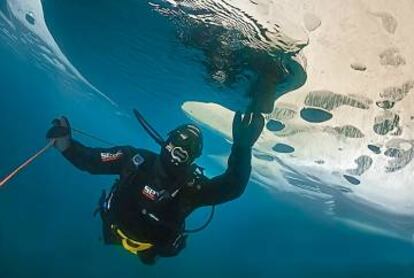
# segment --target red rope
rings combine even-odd
[[[52,147],[55,142],[55,140],[51,140],[48,144],[32,156],[28,159],[22,164],[7,176],[3,179],[0,182],[0,187],[4,186],[5,184],[15,176],[22,170],[25,168],[38,157],[42,154],[46,152],[50,147]]]

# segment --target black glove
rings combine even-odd
[[[264,125],[264,120],[263,116],[259,113],[247,113],[242,117],[242,112],[236,112],[233,121],[232,129],[233,137],[233,141],[235,146],[246,147],[252,147],[259,137],[263,129]]]
[[[71,143],[71,128],[68,119],[63,116],[61,117],[53,120],[52,123],[53,126],[49,129],[46,135],[46,138],[50,140],[55,140],[54,146],[60,151],[62,152],[69,148],[69,147]]]

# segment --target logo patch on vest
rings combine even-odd
[[[142,193],[143,195],[149,199],[153,201],[157,200],[159,197],[160,193],[150,187],[150,186],[147,185],[143,188]]]
[[[132,159],[132,161],[134,165],[134,166],[138,167],[144,162],[144,158],[139,154],[136,154]]]
[[[123,152],[119,150],[115,153],[102,153],[100,154],[102,163],[103,162],[108,162],[115,161],[119,159],[123,156]]]

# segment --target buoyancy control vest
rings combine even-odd
[[[172,183],[165,179],[160,178],[156,170],[157,154],[144,150],[139,150],[126,165],[119,180],[117,180],[112,188],[111,193],[106,197],[101,214],[113,232],[122,243],[125,249],[133,253],[145,250],[157,245],[168,245],[173,244],[180,238],[182,238],[185,226],[185,214],[180,206],[179,199],[179,193],[186,186],[196,184],[198,179],[203,175],[201,168],[195,165],[191,166],[186,174],[181,178]]]

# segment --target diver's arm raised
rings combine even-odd
[[[228,162],[228,167],[224,174],[210,179],[206,178],[202,178],[195,194],[196,198],[197,206],[211,205],[223,203],[237,198],[243,194],[249,179],[251,171],[251,157],[252,147],[260,135],[264,125],[264,120],[261,114],[246,114],[242,120],[241,113],[236,113],[233,123],[233,144],[231,153]]]
[[[249,179],[251,170],[251,149],[243,149],[233,146],[231,154],[228,160],[228,167],[224,174],[215,177],[210,179],[205,177],[200,179],[195,196],[196,197],[192,199],[196,202],[196,206],[216,205],[238,198],[243,194]]]
[[[72,139],[69,121],[64,117],[60,117],[62,118],[56,119],[52,122],[53,126],[47,133],[47,138],[55,140],[54,146],[64,155],[64,157],[80,170],[86,171],[92,174],[120,174],[125,164],[132,156],[135,152],[134,148],[128,146],[124,146],[108,148],[90,148]]]
[[[88,147],[72,139],[69,148],[62,152],[65,158],[80,170],[86,171],[92,174],[120,174],[125,165],[133,155],[134,152],[134,148],[126,146],[107,148],[94,148]]]

